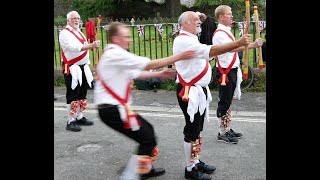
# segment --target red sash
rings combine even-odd
[[[178,95],[180,97],[182,97],[182,100],[187,102],[189,100],[188,96],[190,88],[190,86],[192,86],[202,78],[207,72],[209,68],[209,61],[206,61],[206,65],[202,72],[188,83],[187,83],[184,81],[179,73],[177,73],[179,81],[182,85],[183,87]]]
[[[226,70],[223,70],[223,69],[220,64],[218,58],[218,56],[216,56],[216,58],[218,66],[218,70],[220,71],[221,75],[219,79],[219,83],[221,84],[222,82],[222,78],[224,74],[226,78],[225,81],[227,83],[229,82],[228,77],[229,76],[227,76],[232,67],[236,60],[237,54],[237,52],[234,52],[234,55],[232,61]],[[233,37],[228,33],[225,31],[221,29],[217,29],[213,34],[213,37],[215,33],[219,31],[225,32],[232,41],[235,41]]]
[[[205,67],[202,72],[188,83],[187,83],[184,81],[179,73],[177,73],[179,81],[182,85],[183,87],[178,95],[180,97],[182,97],[182,101],[188,102],[187,101],[189,100],[188,95],[190,90],[190,86],[192,86],[202,78],[207,72],[209,68],[209,61],[205,61],[207,62]],[[189,35],[185,33],[181,33],[178,35],[184,35],[189,36]]]
[[[131,124],[130,121],[134,118],[137,120],[138,126],[142,125],[136,113],[133,112],[127,103],[128,103],[129,98],[131,93],[131,84],[130,79],[127,86],[125,98],[122,98],[117,94],[100,78],[99,73],[97,73],[97,79],[100,80],[100,81],[107,92],[108,92],[124,106],[126,111],[127,116],[125,121],[124,123],[124,127],[125,129],[129,129],[131,128]],[[104,51],[104,53],[108,50],[114,48],[109,48]]]
[[[61,55],[62,53],[62,57],[64,64],[64,68],[63,66],[64,73],[68,75],[70,73],[69,68],[71,65],[81,60],[86,56],[88,51],[87,50],[85,51],[79,56],[68,61],[62,49]],[[79,37],[72,31],[68,28],[64,28],[73,34],[83,45],[85,41],[86,41],[83,35],[81,34],[83,33],[78,33],[81,35],[82,39],[79,38],[81,37]]]

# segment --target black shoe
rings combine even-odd
[[[218,133],[218,136],[217,141],[222,142],[228,143],[232,143],[234,144],[238,143],[238,139],[231,134],[227,131],[228,132],[226,132],[223,134]]]
[[[165,174],[165,169],[163,168],[153,168],[148,172],[150,173],[143,174],[141,175],[141,179],[145,179],[156,176],[160,176],[164,174]]]
[[[198,170],[197,166],[196,166],[192,168],[192,171],[188,172],[186,167],[185,169],[185,179],[201,180],[211,180],[212,177],[209,175],[202,172]]]
[[[208,165],[207,165],[203,162],[199,160],[200,162],[196,164],[197,167],[199,171],[204,172],[202,173],[212,174],[216,169],[216,167]]]
[[[81,127],[74,121],[73,121],[69,123],[67,123],[66,130],[75,131],[73,132],[81,131]]]
[[[231,134],[235,137],[239,139],[243,138],[242,137],[242,133],[238,133],[234,131],[231,129],[230,128],[230,132],[229,130],[230,134]]]
[[[83,116],[80,120],[76,120],[76,122],[78,125],[89,126],[93,125],[94,123],[93,122],[88,120],[84,117]]]

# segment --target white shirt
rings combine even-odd
[[[226,33],[222,31],[219,31],[215,33],[212,39],[213,46],[214,45],[221,45],[225,43],[232,42],[234,41],[230,39],[230,38]],[[224,68],[229,68],[227,67],[231,64],[235,52],[228,52],[217,56],[221,67]],[[237,80],[236,87],[234,93],[234,97],[236,97],[239,101],[241,98],[241,94],[242,94],[240,86],[242,81],[242,75],[241,68],[238,68],[237,73]],[[231,31],[231,27],[226,26],[221,24],[218,24],[217,30],[220,29],[225,31],[230,35],[232,36],[235,41],[235,38],[232,32]],[[234,68],[239,67],[240,63],[239,57],[237,51],[236,54],[236,60],[233,65],[232,68]],[[216,67],[218,67],[218,63],[216,63]]]
[[[62,49],[66,58],[68,61],[73,59],[79,56],[85,52],[80,50],[84,45],[88,44],[86,38],[80,30],[76,30],[71,27],[71,26],[67,25],[66,28],[67,28],[76,34],[80,39],[84,38],[85,41],[83,45],[72,33],[65,29],[62,30],[59,35],[59,42]],[[84,57],[80,60],[69,67],[72,78],[72,82],[71,87],[73,90],[78,84],[82,85],[82,72],[79,66],[77,65],[83,65],[85,64],[84,68],[84,72],[88,83],[91,88],[91,83],[93,79],[92,73],[88,64],[90,64],[89,53],[89,49],[88,52],[85,57]]]
[[[219,31],[215,33],[212,39],[212,44],[215,45],[221,45],[226,43],[233,42],[226,33],[222,31]],[[220,64],[222,68],[228,68],[228,67],[231,63],[235,52],[229,52],[217,56]],[[217,30],[220,29],[225,31],[235,39],[235,38],[231,31],[231,27],[226,26],[221,24],[218,24]],[[236,59],[236,60],[232,67],[233,68],[239,67],[239,63],[240,63],[238,55],[238,53],[237,52]],[[216,62],[216,67],[218,67],[218,65]]]
[[[119,46],[115,44],[108,44],[100,58],[99,62],[97,66],[97,72],[99,76],[106,84],[110,88],[119,96],[122,98],[125,98],[128,83],[130,79],[134,79],[140,76],[141,73],[147,65],[151,60],[149,58],[145,57],[138,56],[127,51]],[[117,105],[122,104],[110,94],[106,90],[101,83],[99,79],[95,84],[94,93],[94,103],[98,105],[101,104],[108,104]],[[128,104],[131,104],[131,95],[130,95]]]
[[[198,36],[183,30],[181,30],[179,34],[184,33],[188,35],[180,35],[175,38],[173,44],[173,55],[183,51],[190,50],[196,50],[196,57],[192,59],[188,60],[182,60],[175,62],[175,67],[177,71],[181,76],[184,81],[188,83],[197,76],[203,71],[206,65],[208,60],[214,58],[209,56],[211,45],[201,44],[198,39]],[[190,87],[188,104],[187,111],[190,117],[190,121],[193,122],[194,118],[194,114],[195,114],[199,111],[201,116],[206,108],[206,112],[205,119],[209,120],[209,103],[213,100],[208,85],[210,81],[212,73],[210,63],[209,68],[205,75],[197,82],[196,81],[195,85]],[[202,87],[206,87],[207,91],[207,97],[208,95],[207,101],[203,90]],[[175,83],[179,83],[178,77]]]
[[[67,60],[70,60],[75,58],[81,55],[85,51],[81,51],[82,46],[88,44],[85,36],[80,30],[76,30],[71,27],[72,26],[67,25],[66,28],[70,29],[73,32],[81,39],[82,39],[82,35],[85,39],[85,41],[83,45],[72,33],[65,29],[62,30],[59,35],[59,42],[62,49],[64,53]],[[89,53],[89,51],[86,56],[81,60],[75,63],[76,64],[81,65],[86,64],[90,64]]]
[[[211,45],[201,44],[198,39],[198,36],[195,35],[191,33],[181,30],[179,34],[184,33],[188,35],[180,35],[175,38],[173,44],[173,54],[175,54],[188,50],[196,50],[196,57],[192,59],[188,60],[184,60],[175,62],[175,67],[177,71],[185,82],[189,82],[197,76],[202,72],[206,65],[206,60],[212,59],[214,57],[209,57],[209,53],[210,51]],[[211,66],[209,66],[209,69],[205,75],[196,83],[195,84],[203,87],[207,86],[210,82],[211,76]],[[178,77],[176,81],[177,83],[179,82]]]

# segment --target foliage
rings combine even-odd
[[[266,73],[265,69],[263,70],[256,69],[254,72],[255,72],[254,77],[254,81],[252,86],[245,90],[243,91],[246,92],[265,92],[266,90]],[[159,89],[168,90],[168,91],[172,91],[176,90],[176,87],[175,78],[172,78],[168,79],[163,79],[160,85]],[[64,79],[63,75],[57,75],[54,79],[54,86],[64,86]],[[142,84],[146,82],[135,80],[135,85],[136,87],[139,86],[143,88],[143,87],[147,85]],[[217,90],[217,88],[214,88],[210,87],[211,90]],[[150,90],[150,88],[146,87],[146,90]]]
[[[74,1],[66,0],[56,0],[57,3],[69,5],[71,6],[71,9],[77,10],[81,16],[83,21],[91,17],[96,17],[101,14],[103,18],[104,17],[109,16],[117,12],[118,9],[123,8],[129,8],[130,3],[134,3],[137,1],[141,1],[147,3],[143,0],[134,0],[136,1],[130,0],[72,0]],[[229,5],[232,9],[234,20],[238,21],[242,21],[245,16],[245,0],[197,0],[194,7],[191,9],[196,9],[210,15],[214,18],[214,10],[218,5],[224,4]],[[263,0],[250,0],[250,14],[253,14],[253,6],[257,5],[259,15],[261,20],[265,20],[266,14],[266,8],[262,1]],[[176,7],[174,2],[180,0],[166,0],[166,3],[170,4],[168,8],[173,8],[174,11],[178,11],[177,7]],[[162,5],[156,3],[152,1],[148,3],[154,4],[154,8]],[[167,15],[172,14],[168,11]]]
[[[245,0],[197,0],[195,4],[195,7],[198,7],[203,10],[208,9],[208,6],[215,7],[209,9],[214,9],[220,5],[224,4],[230,6],[232,9],[234,20],[238,21],[242,21],[245,17]],[[261,17],[259,20],[264,20],[265,18],[265,12],[266,8],[264,4],[263,6],[262,0],[251,0],[250,3],[250,14],[253,14],[253,6],[257,6],[258,8],[258,12]],[[214,11],[212,12],[206,12],[208,13],[212,16],[214,17]]]
[[[60,76],[56,76],[54,79],[54,86],[61,86],[65,85],[64,80],[64,76],[62,75],[58,75]]]
[[[253,85],[249,87],[249,88],[244,91],[246,92],[265,92],[266,90],[266,71],[265,69],[261,70],[259,69],[255,69],[254,72],[254,78]]]
[[[127,6],[128,4],[132,2],[132,0],[73,0],[72,4],[72,8],[77,9],[83,20],[85,20],[91,17],[96,17],[99,15],[106,16],[113,13],[122,5]]]
[[[176,87],[175,78],[169,78],[171,79],[166,79],[162,81],[160,85],[160,89],[168,90],[171,91],[176,90]]]
[[[256,69],[254,72],[254,80],[253,85],[245,90],[243,91],[246,92],[265,92],[266,90],[266,73],[265,69],[263,70]],[[163,80],[160,86],[160,89],[168,90],[172,91],[177,89],[176,88],[175,78],[173,78],[169,79]],[[214,89],[211,85],[210,89],[213,90],[217,90],[217,86],[214,87]]]
[[[66,24],[67,20],[66,16],[56,16],[58,17],[54,17],[54,24],[64,24],[62,25]]]

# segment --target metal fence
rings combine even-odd
[[[174,25],[177,23],[158,23],[162,25],[162,35],[160,35],[159,31],[160,30],[156,27],[157,23],[151,24],[141,24],[144,22],[153,21],[153,22],[157,19],[145,21],[136,21],[135,24],[131,23],[128,19],[125,22],[129,28],[132,38],[132,44],[131,42],[128,51],[140,56],[144,56],[153,59],[167,57],[172,55],[172,44],[174,39],[178,33],[174,33]],[[100,25],[98,33],[96,37],[101,41],[99,50],[90,51],[90,56],[91,64],[96,64],[95,59],[99,58],[102,52],[102,51],[109,42],[108,37],[109,35],[107,30],[109,21],[104,25]],[[61,60],[61,48],[59,44],[58,34],[65,26],[59,25],[55,26],[54,33],[54,65],[56,69],[61,68],[62,61]],[[258,51],[255,49],[249,49],[249,65],[255,68],[257,67]],[[255,25],[253,21],[251,24],[250,31],[252,35],[252,42],[255,38]],[[239,37],[239,30],[236,24],[232,29],[232,31],[237,40]],[[139,36],[138,31],[137,25],[144,25],[144,34]],[[81,28],[81,30],[86,36],[85,28]],[[260,37],[264,37],[263,35]]]

